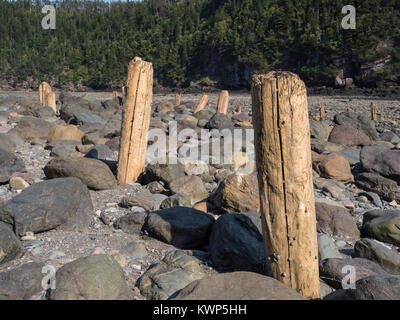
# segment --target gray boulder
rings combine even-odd
[[[100,190],[112,189],[116,187],[116,180],[113,174],[107,165],[102,162],[103,161],[86,158],[69,158],[67,159],[53,159],[45,166],[44,171],[46,177],[50,179],[66,177],[74,177],[78,178],[91,189]]]
[[[226,214],[217,219],[213,227],[210,238],[209,249],[214,266],[219,270],[224,271],[248,271],[262,273],[264,268],[264,247],[261,226],[261,220],[259,214],[252,212],[247,213],[235,214]]]
[[[171,196],[166,199],[161,203],[160,208],[163,209],[170,208],[178,206],[185,207],[191,207],[191,202],[190,197],[185,194],[178,193]]]
[[[347,290],[341,289],[334,292],[325,297],[326,300],[400,300],[400,276],[388,275],[374,275],[376,276],[371,276],[361,279],[355,283],[355,289],[349,289]]]
[[[139,234],[145,229],[143,229],[148,216],[149,215],[145,212],[131,212],[124,216],[119,218],[115,221],[114,226],[117,229],[119,229],[126,233],[135,234]]]
[[[134,207],[140,207],[147,211],[152,210],[159,210],[161,203],[168,197],[160,194],[152,194],[148,189],[144,189],[138,192],[137,192],[125,197],[121,201],[121,206],[127,208]]]
[[[324,260],[330,258],[343,258],[343,256],[339,251],[334,243],[332,239],[329,235],[319,233],[317,236],[318,244],[319,261]]]
[[[343,207],[329,204],[317,199],[315,203],[317,222],[317,232],[323,233],[344,238],[359,239],[360,235],[360,232],[357,227],[355,219],[349,214],[347,210]]]
[[[378,241],[372,239],[364,238],[355,243],[355,256],[368,259],[376,262],[384,269],[388,272],[394,274],[400,274],[400,253],[388,246]]]
[[[166,255],[160,263],[151,266],[140,279],[139,288],[142,295],[151,300],[166,300],[171,297],[173,297],[176,292],[182,289],[195,280],[202,279],[205,275],[200,266],[200,260],[186,254],[183,251],[177,250],[167,253]]]
[[[394,180],[398,183],[400,183],[400,150],[392,150],[382,146],[370,146],[362,148],[360,158],[363,169],[369,172],[377,173],[383,176]]]
[[[23,161],[15,155],[14,154],[4,150],[0,148],[0,184],[3,184],[8,183],[13,173],[18,172],[26,172],[26,169]]]
[[[93,206],[89,192],[87,188],[79,179],[73,178],[67,178],[63,179],[54,179],[35,184],[26,189],[0,207],[0,221],[13,225],[14,230],[16,234],[22,236],[28,231],[37,233],[54,229],[58,227],[65,230],[83,230],[87,228],[90,222],[93,211]]]
[[[22,252],[22,245],[18,237],[17,238],[10,226],[0,221],[0,265],[10,261],[21,256]]]
[[[154,181],[160,181],[164,182],[166,187],[169,187],[169,185],[172,181],[185,176],[184,167],[178,162],[177,164],[151,164],[146,167],[144,176],[144,180],[146,184]]]
[[[336,114],[334,119],[337,124],[342,125],[347,125],[355,128],[363,132],[372,140],[378,140],[378,134],[376,130],[374,121],[371,120],[369,114],[360,114],[353,112],[341,112],[343,113]]]
[[[173,194],[185,194],[189,197],[192,204],[197,202],[203,200],[208,197],[208,193],[203,183],[201,178],[197,176],[185,176],[172,181],[171,181],[170,185],[170,189]]]
[[[185,207],[174,207],[149,213],[147,222],[145,227],[149,234],[158,239],[166,243],[174,245],[176,247],[184,249],[188,249],[200,247],[207,244],[214,220],[212,216],[201,211]]]
[[[360,155],[361,149],[358,147],[348,147],[341,151],[337,152],[338,154],[342,156],[347,160],[348,160],[351,166],[355,165],[360,162]]]
[[[363,227],[363,233],[368,236],[378,240],[400,246],[400,210],[381,210],[379,209],[368,212],[364,214]]]
[[[396,181],[383,177],[381,175],[374,173],[362,173],[357,175],[355,183],[360,188],[367,191],[375,192],[384,199],[388,201],[397,200],[395,201],[400,201],[400,189]]]
[[[233,129],[233,123],[230,118],[226,115],[221,113],[215,113],[209,120],[204,127],[206,129],[210,130],[215,129],[219,130],[228,129]]]
[[[385,130],[384,132],[380,134],[379,139],[380,137],[380,140],[389,142],[395,145],[400,143],[400,137],[396,134],[393,132],[389,130]]]
[[[56,122],[51,123],[41,119],[29,116],[25,116],[19,120],[17,126],[10,130],[9,133],[16,134],[22,138],[26,141],[33,141],[36,139],[38,139],[46,141],[52,127],[58,123]]]
[[[95,145],[85,154],[85,158],[88,158],[107,161],[108,160],[115,160],[114,152],[107,146],[105,145]]]
[[[313,120],[310,120],[310,132],[311,138],[314,138],[323,141],[327,141],[329,136],[329,134],[325,127],[323,126],[321,122]]]
[[[103,254],[80,258],[61,267],[56,273],[56,289],[51,291],[50,300],[128,300],[132,299],[131,294],[127,285],[123,271],[117,261],[113,257]]]
[[[0,273],[0,299],[15,300],[30,300],[34,296],[40,293],[44,290],[42,286],[42,281],[46,273],[42,273],[43,267],[45,266],[44,263],[39,263],[31,262],[25,264],[18,268],[5,272]]]
[[[342,287],[342,281],[345,276],[347,276],[349,271],[344,267],[349,267],[349,266],[354,268],[354,275],[357,280],[370,276],[375,275],[385,275],[388,273],[383,269],[375,262],[366,259],[360,258],[349,258],[343,259],[331,258],[320,261],[320,267],[319,265],[320,274],[320,278],[333,287],[337,289]]]
[[[180,292],[173,300],[304,300],[305,298],[294,290],[275,279],[255,273],[249,272],[233,272],[231,273],[226,273],[211,275],[201,280],[194,281],[180,291]]]

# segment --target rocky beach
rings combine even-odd
[[[0,299],[10,300],[121,299],[125,300],[210,299],[243,299],[280,300],[304,299],[297,292],[266,275],[256,166],[250,144],[229,155],[230,163],[209,163],[201,160],[185,159],[179,151],[187,141],[181,141],[172,152],[170,147],[165,154],[177,158],[176,163],[148,163],[137,183],[118,184],[116,179],[123,107],[121,97],[113,98],[111,92],[56,92],[56,111],[40,105],[37,92],[21,91],[1,91],[0,96]],[[374,96],[336,95],[308,95],[314,192],[317,221],[319,266],[322,299],[366,300],[400,299],[400,105],[399,99]],[[242,131],[245,137],[253,128],[251,93],[231,91],[227,115],[216,113],[218,93],[208,93],[209,101],[204,110],[194,113],[202,94],[182,93],[178,106],[175,101],[175,93],[153,94],[150,128],[169,134],[169,123],[176,122],[178,133],[188,129],[200,133],[201,129],[215,130],[210,136],[198,138],[199,145],[219,138],[223,129]],[[356,282],[354,288],[344,287],[346,265],[353,268]],[[377,120],[371,120],[371,102],[377,110]],[[326,120],[320,119],[320,105],[325,104]],[[222,288],[230,285],[237,288],[229,291]]]

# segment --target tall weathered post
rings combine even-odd
[[[194,112],[195,113],[196,113],[204,109],[207,104],[209,100],[209,99],[208,95],[204,94],[203,94],[197,107]]]
[[[46,104],[47,100],[47,94],[50,92],[52,92],[51,86],[46,82],[42,82],[39,86],[38,90],[39,100],[41,105],[43,106]]]
[[[321,103],[320,108],[320,121],[325,121],[326,117],[325,104],[323,103]]]
[[[226,114],[228,109],[229,101],[229,92],[226,90],[222,90],[219,96],[217,108],[217,113],[219,113]]]
[[[175,105],[178,106],[181,104],[181,96],[178,94],[176,94],[175,97]]]
[[[53,109],[56,114],[57,114],[56,101],[56,96],[54,92],[52,91],[49,91],[45,97],[45,101],[44,105],[49,107]]]
[[[280,281],[296,290],[308,298],[320,298],[320,291],[315,206],[313,190],[311,149],[310,142],[310,132],[306,88],[303,81],[296,75],[288,72],[272,72],[265,75],[254,75],[252,79],[252,97],[253,119],[260,199],[260,207],[262,219],[267,273]]]
[[[377,121],[377,113],[376,108],[374,104],[375,103],[371,103],[371,107],[370,105],[371,111],[371,118],[373,121]]]
[[[146,158],[148,132],[150,123],[152,97],[153,77],[153,68],[152,63],[142,61],[140,57],[136,57],[129,63],[128,71],[126,95],[124,99],[120,147],[118,166],[118,184],[124,184],[137,181],[139,175],[143,172]]]

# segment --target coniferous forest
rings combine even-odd
[[[248,87],[251,73],[283,69],[297,73],[310,86],[333,86],[338,75],[353,78],[356,84],[362,86],[375,86],[379,81],[400,82],[400,0],[183,0],[153,0],[118,2],[90,1],[76,1],[72,0],[48,2],[24,0],[12,1],[0,0],[0,83],[2,87],[35,87],[44,80],[57,87],[73,86],[100,89],[120,86],[126,77],[126,69],[129,62],[136,55],[154,63],[155,85],[174,87],[186,87],[194,83],[207,83],[234,88]],[[350,4],[357,8],[357,25],[355,30],[344,30],[341,26],[343,6]],[[50,3],[56,7],[56,30],[42,30],[41,21],[45,15],[41,11],[43,6]]]

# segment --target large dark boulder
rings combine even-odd
[[[347,290],[341,289],[334,292],[325,297],[326,300],[400,300],[400,276],[390,275],[374,275],[376,276],[371,276],[358,280],[355,284],[355,289],[349,289]]]
[[[26,172],[25,164],[22,160],[12,153],[4,150],[0,148],[0,184],[3,184],[8,183],[13,173],[18,172]]]
[[[93,207],[89,191],[85,185],[77,178],[65,178],[63,179],[54,179],[35,184],[26,189],[0,207],[0,220],[8,224],[12,225],[16,234],[21,236],[30,231],[37,233],[54,229],[58,227],[65,230],[83,230],[87,228],[90,222],[93,211]]]
[[[12,230],[10,225],[0,222],[0,265],[19,257],[22,253],[22,245],[19,239]]]
[[[184,249],[192,249],[203,246],[207,244],[214,220],[212,216],[201,211],[185,207],[173,207],[149,213],[146,225],[145,227],[149,234],[166,243],[174,245],[176,247]]]
[[[334,258],[331,258],[320,261],[319,271],[320,269],[320,278],[326,282],[333,287],[338,289],[342,287],[342,281],[349,273],[348,267],[354,267],[354,275],[356,281],[363,278],[374,275],[387,275],[387,272],[383,269],[375,262],[371,261],[367,259],[359,258],[348,258],[344,259]]]
[[[19,120],[17,126],[10,130],[9,133],[15,134],[19,136],[25,140],[30,142],[36,139],[40,139],[46,141],[52,127],[58,124],[56,121],[51,123],[41,119],[35,117],[25,116]]]
[[[78,178],[91,189],[100,190],[113,189],[116,185],[116,180],[110,168],[103,162],[99,160],[87,158],[70,158],[66,159],[53,159],[45,166],[44,171],[46,177],[50,179],[66,177],[74,177]]]
[[[357,175],[355,183],[360,188],[367,191],[375,192],[384,199],[388,201],[397,200],[395,201],[400,201],[400,188],[396,182],[396,181],[386,178],[378,174],[374,173],[362,173]]]
[[[341,112],[343,113],[336,114],[334,119],[337,124],[342,125],[346,125],[357,129],[363,132],[372,140],[378,140],[379,138],[378,134],[376,130],[374,121],[372,121],[369,114],[360,114],[353,112]]]
[[[385,242],[400,246],[400,210],[384,210],[376,209],[368,212],[364,214],[363,227],[363,233],[372,238]]]
[[[227,273],[211,275],[203,279],[194,281],[180,291],[180,292],[173,300],[304,300],[305,298],[294,290],[273,278],[250,272],[235,272],[231,273]]]
[[[143,275],[140,279],[139,286],[141,294],[150,300],[166,300],[178,291],[182,289],[192,282],[199,279],[203,278],[205,275],[199,264],[200,262],[197,258],[190,256],[179,250],[168,252],[161,262],[151,266]]]
[[[29,262],[25,264],[18,268],[5,272],[0,273],[0,299],[15,300],[29,300],[35,295],[40,293],[44,290],[42,286],[42,281],[46,273],[42,273],[44,265],[44,263]]]
[[[350,147],[351,146],[363,146],[370,145],[370,138],[361,131],[353,127],[346,125],[339,125],[334,127],[329,136],[329,142]]]
[[[369,146],[363,148],[360,155],[361,163],[364,170],[371,172],[377,173],[383,176],[394,180],[400,183],[400,150],[392,150],[387,148],[383,146]]]
[[[262,273],[264,264],[264,249],[263,238],[261,232],[261,220],[259,214],[252,212],[240,214],[226,214],[218,218],[213,227],[210,238],[209,249],[214,266],[219,270],[224,271],[249,271]]]
[[[352,217],[344,207],[333,205],[317,200],[315,204],[316,209],[317,227],[317,232],[323,233],[344,238],[359,239],[360,235],[360,232],[357,227],[355,219]]]
[[[61,267],[56,274],[56,289],[51,291],[50,300],[129,300],[132,298],[125,279],[124,273],[121,267],[113,257],[103,254],[99,254],[80,258]]]

